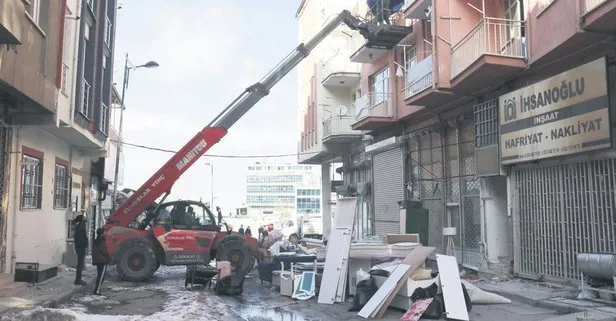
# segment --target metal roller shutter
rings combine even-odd
[[[404,200],[404,169],[402,151],[399,147],[373,155],[373,162],[374,180],[373,187],[375,218],[375,234],[380,235],[387,233],[399,233],[399,207],[398,202]]]

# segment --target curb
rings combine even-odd
[[[584,309],[576,307],[566,304],[553,301],[549,298],[543,299],[535,299],[531,298],[521,295],[488,287],[485,287],[480,284],[474,284],[481,289],[485,291],[494,293],[500,295],[513,301],[555,311],[562,314],[568,314],[582,312],[584,311]]]

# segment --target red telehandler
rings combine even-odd
[[[263,97],[269,94],[270,89],[301,62],[322,40],[342,23],[359,32],[370,42],[377,32],[372,24],[364,22],[355,17],[345,9],[333,19],[307,43],[301,44],[259,82],[249,87],[183,147],[148,180],[122,203],[108,218],[104,227],[107,247],[122,279],[132,281],[143,281],[149,279],[160,265],[191,265],[208,264],[212,259],[230,261],[234,272],[245,275],[253,268],[256,255],[256,239],[235,233],[216,223],[215,217],[208,208],[199,202],[185,201],[164,202],[170,192],[172,186],[183,173],[226,134],[230,127],[235,123]],[[160,203],[155,201],[162,196]]]

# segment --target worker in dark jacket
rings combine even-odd
[[[80,214],[74,219],[73,223],[75,228],[74,241],[75,250],[77,255],[77,262],[75,284],[78,285],[87,285],[82,279],[82,273],[83,271],[86,253],[88,246],[88,238],[86,229],[87,223],[87,218],[84,214]]]
[[[101,288],[106,272],[106,268],[111,259],[106,246],[105,241],[104,232],[103,228],[98,228],[96,232],[97,236],[93,243],[92,250],[92,264],[97,267],[97,277],[95,286],[93,294],[97,295],[101,295]]]

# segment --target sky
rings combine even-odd
[[[177,150],[206,125],[248,86],[260,80],[264,75],[297,46],[297,22],[295,16],[300,0],[277,0],[257,1],[235,0],[223,1],[199,0],[166,1],[160,0],[119,1],[122,8],[118,12],[114,66],[114,80],[120,90],[124,65],[124,55],[128,53],[131,62],[137,66],[153,59],[161,65],[155,69],[139,69],[131,72],[129,85],[126,93],[123,135],[127,143]],[[297,72],[293,71],[235,125],[223,140],[209,150],[205,155],[267,155],[292,154],[297,152]],[[218,158],[206,156],[193,165],[175,184],[171,194],[176,198],[210,201],[211,189],[210,167],[204,163],[214,164],[214,204],[221,207],[224,213],[232,212],[244,202],[247,165],[263,159]],[[124,187],[137,189],[174,154],[124,146]],[[297,156],[282,158],[271,158],[266,161],[296,163]]]

